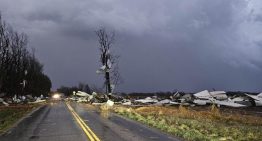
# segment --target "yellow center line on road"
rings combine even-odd
[[[96,135],[87,125],[86,123],[85,125],[85,123],[82,119],[78,114],[75,115],[80,118],[78,119],[81,121],[88,131],[89,131],[96,141],[100,141],[100,140]]]
[[[87,136],[91,141],[100,141],[100,140],[95,134],[87,125],[82,119],[74,110],[71,106],[71,105],[66,102],[66,104],[69,110],[72,114],[76,120],[77,122],[83,130]]]

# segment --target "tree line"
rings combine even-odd
[[[4,93],[8,96],[19,95],[27,95],[29,94],[33,96],[40,96],[41,94],[46,95],[50,92],[51,85],[52,85],[50,80],[48,76],[43,73],[43,66],[34,55],[34,50],[30,51],[27,46],[28,44],[28,38],[26,34],[17,32],[9,25],[4,21],[0,12],[0,93]]]
[[[90,88],[88,84],[82,83],[81,82],[77,85],[79,86],[66,87],[68,86],[61,86],[61,87],[57,89],[57,92],[63,93],[65,96],[71,96],[73,94],[74,90],[75,92],[80,91],[87,92],[85,93],[91,94],[93,90]]]

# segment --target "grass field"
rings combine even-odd
[[[26,114],[33,110],[35,108],[39,106],[40,105],[15,105],[17,106],[4,107],[0,107],[0,134],[4,132],[4,131],[10,127],[21,118]]]
[[[159,106],[153,107],[142,107],[136,108],[124,107],[120,106],[113,109],[113,111],[121,115],[148,125],[182,138],[186,140],[201,141],[219,141],[223,140],[230,141],[261,141],[262,137],[262,117],[253,115],[244,115],[230,112],[226,113],[222,112],[214,106],[212,106],[205,110],[199,111],[189,108],[181,106],[179,107],[163,107]]]

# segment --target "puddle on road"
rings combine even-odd
[[[32,136],[28,139],[39,139],[39,136]]]

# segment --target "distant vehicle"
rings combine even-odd
[[[51,98],[51,100],[58,101],[63,99],[63,94],[59,93],[54,93]]]

